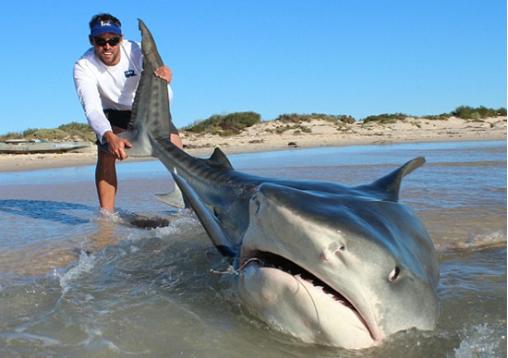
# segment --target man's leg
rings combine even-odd
[[[115,207],[115,197],[117,189],[116,160],[113,155],[98,148],[98,159],[96,167],[95,178],[100,207],[112,213]]]

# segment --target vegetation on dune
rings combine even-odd
[[[419,118],[431,120],[446,120],[450,118],[451,114],[449,113],[441,113],[443,114],[433,115],[426,115],[419,117]]]
[[[367,117],[363,119],[363,123],[376,122],[376,123],[387,124],[394,123],[398,121],[406,119],[409,116],[405,114],[401,113],[388,114],[384,114],[376,115],[372,115]]]
[[[94,142],[97,139],[95,134],[89,125],[85,123],[72,122],[70,123],[61,125],[57,128],[63,131],[72,136],[78,137],[86,140]]]
[[[261,122],[261,117],[257,112],[237,112],[221,115],[212,115],[208,119],[196,122],[182,129],[194,133],[229,136],[238,134],[248,127]],[[432,120],[446,120],[453,116],[472,121],[480,121],[488,117],[507,116],[507,110],[503,107],[496,109],[483,107],[460,106],[450,112],[437,115],[415,116],[400,113],[372,115],[363,119],[363,123],[369,123],[388,124],[412,118]],[[85,123],[71,122],[52,129],[31,128],[21,132],[10,132],[0,136],[0,141],[11,139],[37,139],[55,141],[73,140],[94,142],[97,138],[89,125]],[[276,128],[265,130],[268,132],[280,134],[293,129],[294,134],[309,133],[313,131],[307,124],[313,120],[324,120],[330,122],[339,127],[338,131],[348,127],[347,124],[352,124],[356,122],[352,116],[346,115],[334,115],[318,113],[306,114],[280,114],[275,120]]]
[[[468,120],[479,120],[491,117],[506,116],[507,114],[506,108],[502,107],[498,109],[487,108],[483,106],[478,107],[460,106],[453,111],[436,115],[414,116],[401,113],[388,114],[372,115],[363,119],[363,123],[375,122],[382,124],[387,124],[394,123],[398,121],[402,121],[409,117],[433,120],[446,120],[452,116]]]
[[[196,133],[208,133],[216,135],[227,136],[238,134],[244,129],[262,121],[259,114],[254,112],[237,112],[224,115],[213,115],[207,119],[196,122],[184,128],[185,131]]]
[[[287,131],[291,130],[295,131],[292,133],[296,135],[303,133],[311,133],[312,129],[309,127],[303,125],[297,124],[287,124],[279,126],[278,126],[273,129],[268,128],[264,130],[269,133],[282,134]]]
[[[317,113],[307,114],[299,114],[293,113],[291,114],[283,114],[279,116],[274,120],[286,123],[296,123],[309,122],[313,120],[323,120],[338,124],[338,123],[349,124],[355,123],[354,117],[347,115],[334,115]]]
[[[31,128],[27,129],[22,132],[11,132],[0,136],[0,140],[19,139],[28,139],[26,140],[36,139],[52,141],[63,141],[67,140],[88,141],[95,141],[95,135],[91,128],[86,124],[73,122],[71,123],[62,125],[57,128],[48,129],[42,128]]]
[[[94,133],[88,124],[73,122],[72,123],[64,124],[56,128],[31,128],[27,129],[22,132],[10,132],[0,136],[0,140],[17,139],[37,139],[55,141],[75,140],[76,141],[95,141],[95,135]]]
[[[506,108],[502,107],[498,109],[487,108],[483,106],[478,107],[462,106],[458,106],[455,110],[451,112],[451,115],[464,119],[478,120],[490,117],[502,116],[506,116],[507,114]]]

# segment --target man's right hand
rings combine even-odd
[[[125,152],[125,148],[131,148],[132,146],[130,142],[126,139],[120,137],[115,134],[111,131],[107,131],[103,136],[108,145],[108,149],[111,154],[117,159],[122,160],[128,157],[127,153]]]

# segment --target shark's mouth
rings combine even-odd
[[[298,277],[316,287],[322,289],[323,293],[333,298],[339,304],[347,308],[353,312],[369,333],[373,341],[377,340],[371,328],[354,304],[338,291],[333,288],[324,281],[316,276],[311,272],[303,268],[297,264],[279,255],[264,251],[249,252],[248,257],[241,260],[240,269],[241,270],[253,262],[265,268],[273,268],[284,272],[294,277]]]

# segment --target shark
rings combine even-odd
[[[226,155],[217,147],[207,159],[194,157],[172,144],[168,138],[170,114],[166,83],[152,74],[153,70],[163,64],[152,35],[143,21],[139,20],[144,58],[144,68],[136,95],[130,127],[123,135],[133,143],[130,155],[152,155],[158,158],[171,174],[176,185],[175,195],[181,193],[186,204],[192,208],[216,248],[231,264],[236,272],[234,285],[242,304],[252,314],[273,328],[307,343],[355,349],[361,349],[379,345],[395,333],[410,330],[434,330],[440,313],[437,290],[439,278],[439,266],[434,246],[423,224],[411,209],[399,201],[402,179],[426,162],[423,157],[415,158],[368,184],[348,186],[332,182],[270,178],[252,175],[235,170]]]

